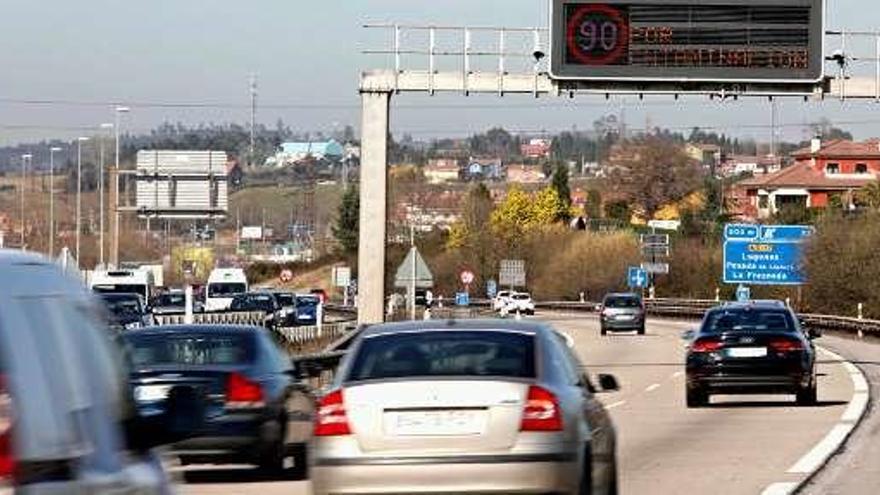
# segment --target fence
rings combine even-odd
[[[219,324],[238,325],[249,325],[264,326],[266,318],[264,312],[218,312],[214,313],[193,313],[193,324],[202,324],[215,325]],[[185,314],[166,314],[164,315],[155,315],[154,318],[157,325],[176,325],[185,323]]]

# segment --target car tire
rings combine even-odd
[[[258,461],[259,470],[269,477],[280,477],[284,471],[284,463],[287,456],[286,447],[284,443],[285,434],[281,422],[277,424],[278,433],[271,443],[263,448]]]
[[[293,467],[290,476],[292,480],[299,481],[308,479],[308,450],[306,445],[299,444],[297,445],[291,446],[288,452],[293,460]]]
[[[605,326],[601,326],[600,332],[602,336],[606,336],[608,332],[607,328]]]
[[[812,385],[806,388],[799,389],[796,393],[796,402],[798,406],[815,406],[817,403],[817,388],[815,382]]]
[[[642,326],[638,328],[637,333],[639,335],[644,335],[646,334],[646,330],[645,325],[642,325]]]
[[[577,492],[578,495],[591,495],[593,492],[593,487],[592,458],[590,448],[585,448],[582,471]]]
[[[618,495],[619,491],[618,471],[618,467],[617,458],[615,454],[612,470],[611,478],[607,492],[608,495]]]
[[[686,392],[686,404],[688,408],[699,408],[707,406],[709,402],[709,394],[703,390],[695,389],[688,389]]]

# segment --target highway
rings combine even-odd
[[[842,416],[853,413],[847,410],[857,385],[851,369],[823,350],[820,354],[819,406],[807,408],[794,407],[793,398],[781,396],[714,397],[711,407],[691,411],[684,407],[683,345],[679,333],[696,324],[658,320],[649,322],[648,335],[620,334],[600,338],[596,318],[584,315],[557,313],[543,318],[573,337],[576,349],[592,373],[613,373],[620,379],[622,391],[602,397],[618,428],[621,492],[625,494],[705,493],[722,494],[783,494],[807,479],[809,472],[823,462],[823,440],[838,431]],[[205,466],[172,467],[172,475],[182,482],[180,494],[308,494],[308,482],[261,481],[248,467],[221,468]],[[860,494],[868,485],[857,483],[842,457],[831,461],[827,476],[818,476],[807,493]],[[862,353],[866,347],[880,358],[880,347],[828,336],[818,342],[843,354]],[[860,440],[861,428],[852,441],[876,452],[876,442]],[[880,477],[875,460],[868,470]]]

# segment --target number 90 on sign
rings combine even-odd
[[[567,43],[567,63],[590,65],[604,65],[625,64],[628,51],[629,39],[629,25],[625,10],[607,5],[587,4],[589,5],[569,5],[567,12],[567,31],[566,35]]]

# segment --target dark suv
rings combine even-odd
[[[815,350],[812,340],[820,336],[818,332],[804,330],[793,312],[782,303],[774,301],[727,304],[707,311],[699,331],[686,333],[685,337],[691,340],[686,357],[687,386],[686,397],[688,407],[700,407],[708,404],[711,394],[796,394],[797,405],[814,405],[817,397]]]
[[[606,335],[609,330],[616,331],[635,331],[640,335],[645,335],[646,310],[641,296],[633,293],[613,293],[606,295],[599,309],[600,317],[601,335]]]

